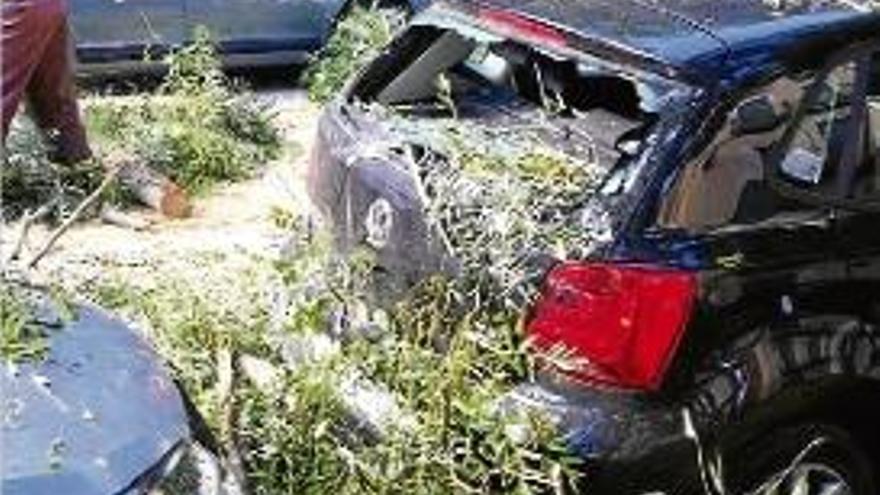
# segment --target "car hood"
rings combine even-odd
[[[74,495],[114,494],[126,489],[137,477],[152,466],[171,448],[189,435],[187,417],[180,393],[157,355],[137,333],[93,306],[76,307],[72,318],[65,319],[49,308],[41,309],[40,322],[51,328],[50,350],[44,361],[19,364],[4,363],[0,374],[3,420],[0,441],[0,491],[6,495]]]

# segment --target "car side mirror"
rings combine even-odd
[[[731,134],[736,137],[749,135],[766,133],[776,129],[784,121],[785,116],[778,113],[769,96],[763,95],[748,100],[743,103],[735,110],[730,124],[731,130]]]

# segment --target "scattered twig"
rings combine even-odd
[[[221,441],[224,452],[221,461],[226,475],[231,476],[237,486],[242,487],[245,493],[247,493],[244,461],[239,451],[235,430],[238,414],[236,407],[234,390],[238,381],[238,371],[235,365],[235,358],[232,351],[226,347],[217,352],[218,385],[217,383],[219,405],[221,409]]]
[[[244,376],[248,378],[251,383],[261,390],[267,390],[279,381],[280,377],[280,372],[278,368],[270,362],[251,355],[244,355],[239,358],[238,364]]]
[[[30,229],[34,223],[40,220],[49,214],[54,209],[58,202],[58,197],[44,204],[34,211],[26,213],[22,221],[18,238],[13,249],[8,258],[10,262],[18,260],[26,243]]]
[[[99,187],[94,190],[89,196],[82,201],[65,221],[57,228],[52,233],[49,238],[32,258],[27,263],[25,267],[29,269],[33,268],[39,263],[52,248],[58,240],[72,225],[78,221],[87,210],[96,204],[104,193],[114,181],[119,171],[118,167],[108,171]]]
[[[152,224],[148,221],[128,214],[110,205],[106,204],[101,207],[100,216],[102,221],[108,224],[136,231],[141,231],[148,230]]]

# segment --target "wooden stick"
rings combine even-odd
[[[219,406],[221,411],[220,428],[221,444],[225,454],[221,459],[221,464],[226,475],[231,476],[238,487],[247,493],[247,482],[245,464],[238,447],[236,428],[238,421],[238,412],[234,390],[238,384],[238,371],[236,367],[236,359],[233,351],[227,348],[217,350],[217,368],[218,376],[217,387]]]
[[[29,231],[35,222],[48,215],[57,204],[58,198],[49,201],[41,206],[35,211],[26,213],[23,218],[20,231],[19,236],[13,249],[9,256],[8,261],[14,261],[18,260],[26,242]]]
[[[61,236],[77,221],[81,218],[84,212],[96,204],[103,194],[115,180],[120,168],[117,167],[110,170],[105,176],[101,184],[86,198],[82,201],[68,218],[57,228],[52,233],[49,238],[40,249],[28,262],[25,267],[32,270],[45,256],[52,248]]]

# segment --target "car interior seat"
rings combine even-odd
[[[802,98],[805,86],[799,81],[787,78],[778,80],[763,90],[761,94],[768,96],[780,118],[777,127],[761,132],[738,135],[734,130],[733,111],[713,142],[707,145],[705,151],[689,162],[659,210],[657,222],[664,226],[702,230],[722,226],[728,223],[752,223],[766,219],[783,206],[777,194],[771,190],[764,176],[765,153],[775,145],[787,127],[789,121],[786,117]],[[806,119],[806,130],[800,134],[805,146],[821,142],[814,118]]]

